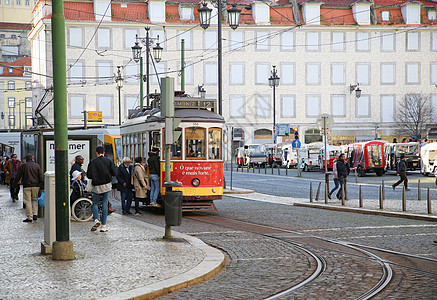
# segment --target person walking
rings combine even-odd
[[[331,196],[334,192],[339,186],[338,174],[337,169],[337,162],[336,160],[333,164],[333,180],[335,185],[332,190],[328,193],[328,198],[331,199]]]
[[[92,191],[92,197],[93,205],[92,207],[94,223],[90,231],[96,231],[99,226],[101,226],[100,232],[108,232],[107,223],[108,210],[109,194],[112,188],[112,177],[116,175],[114,164],[109,158],[104,157],[104,148],[101,146],[97,146],[96,151],[97,157],[91,160],[88,165],[87,174],[88,179],[91,179]],[[99,218],[99,202],[102,201],[102,212],[101,221]]]
[[[73,178],[73,172],[75,171],[79,171],[81,174],[81,179],[85,184],[85,173],[82,167],[83,163],[84,163],[84,159],[81,155],[77,155],[75,158],[75,161],[70,170],[70,179],[72,182]]]
[[[347,181],[346,179],[349,174],[350,170],[348,163],[344,153],[341,153],[337,161],[336,167],[337,171],[338,180],[340,184],[340,188],[336,195],[337,199],[341,200],[342,198],[342,192],[344,189],[345,197],[347,199],[346,195],[347,187],[346,188]]]
[[[135,215],[140,215],[139,208],[139,199],[143,199],[142,201],[144,202],[147,195],[147,191],[149,188],[147,184],[145,167],[143,166],[143,162],[141,157],[137,157],[136,159],[135,157],[135,163],[133,177],[133,184],[135,191]]]
[[[151,152],[149,152],[148,167],[149,165],[150,183],[151,188],[150,193],[150,205],[153,206],[157,206],[157,199],[159,194],[160,186],[160,176],[159,178],[160,170],[159,149],[160,148],[153,148]]]
[[[123,215],[132,214],[130,211],[132,200],[133,195],[132,190],[133,189],[132,180],[133,167],[129,164],[131,164],[130,158],[124,157],[122,160],[122,162],[118,168],[117,175],[117,189],[121,194],[121,199],[122,211]]]
[[[19,184],[22,182],[20,182],[16,185],[11,184],[14,182],[14,181],[18,172],[19,167],[22,165],[22,162],[18,159],[16,154],[12,154],[11,158],[6,164],[4,168],[4,169],[6,176],[5,181],[10,187],[10,195],[13,203],[14,202],[19,199],[18,198],[20,188]]]
[[[401,154],[400,157],[397,168],[397,176],[400,176],[400,178],[396,183],[392,185],[393,190],[395,190],[396,186],[397,186],[403,182],[404,182],[405,189],[406,191],[410,191],[410,189],[408,189],[408,179],[406,173],[406,159],[404,154]]]
[[[30,154],[25,156],[26,162],[19,167],[18,171],[14,180],[10,185],[18,187],[20,180],[23,186],[23,196],[26,206],[26,214],[27,218],[22,221],[31,223],[33,220],[37,220],[38,208],[38,194],[40,190],[44,190],[44,181],[41,168],[37,163],[35,163],[32,155]]]

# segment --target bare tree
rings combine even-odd
[[[434,111],[429,97],[425,95],[417,93],[406,94],[400,103],[398,103],[395,118],[395,122],[397,126],[397,129],[400,135],[411,136],[415,136],[419,139],[426,137],[428,125],[432,122]]]

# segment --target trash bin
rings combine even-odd
[[[165,217],[166,225],[171,226],[180,226],[182,221],[182,198],[183,194],[182,191],[172,191],[172,187],[177,187],[182,185],[182,182],[172,181],[170,182],[165,182],[164,185],[166,189],[164,201],[165,205]]]
[[[44,218],[44,207],[42,207],[38,205],[38,218]]]

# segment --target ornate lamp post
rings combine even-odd
[[[158,40],[159,36],[155,38],[150,37],[149,34],[150,28],[145,26],[146,34],[145,38],[138,37],[136,34],[136,40],[135,44],[132,48],[133,58],[135,62],[140,61],[140,104],[141,110],[143,107],[143,81],[147,80],[147,92],[146,96],[147,100],[147,108],[149,105],[150,88],[149,67],[149,61],[150,47],[153,43],[154,40]],[[153,49],[153,57],[157,63],[161,61],[163,48],[158,43]],[[143,77],[143,65],[142,48],[139,44],[139,41],[146,46],[146,75],[147,76]]]
[[[121,90],[123,86],[123,80],[124,80],[121,75],[121,69],[120,71],[121,66],[117,66],[117,75],[115,79],[116,83],[116,87],[118,91],[119,109],[119,125],[121,125],[122,121],[121,103]]]
[[[272,69],[271,75],[268,80],[269,82],[269,86],[273,88],[273,143],[276,143],[276,103],[275,99],[276,89],[279,85],[279,81],[280,79],[277,74],[276,66],[273,66],[273,71]]]
[[[222,116],[222,30],[222,26],[221,22],[222,18],[222,0],[217,1],[218,19],[217,33],[218,39],[218,95],[218,113]],[[212,9],[208,8],[206,3],[204,2],[198,10],[199,14],[200,24],[203,29],[206,29],[210,26],[211,14]],[[228,10],[229,22],[230,27],[234,30],[239,27],[239,22],[241,10],[237,9],[234,4],[233,7]]]

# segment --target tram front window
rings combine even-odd
[[[189,127],[191,128],[186,128],[185,136],[186,138],[186,155],[187,159],[200,158],[205,158],[205,128],[193,127]]]
[[[208,134],[208,158],[211,159],[221,159],[221,139],[222,133],[220,128],[211,128],[213,129],[209,129]]]

